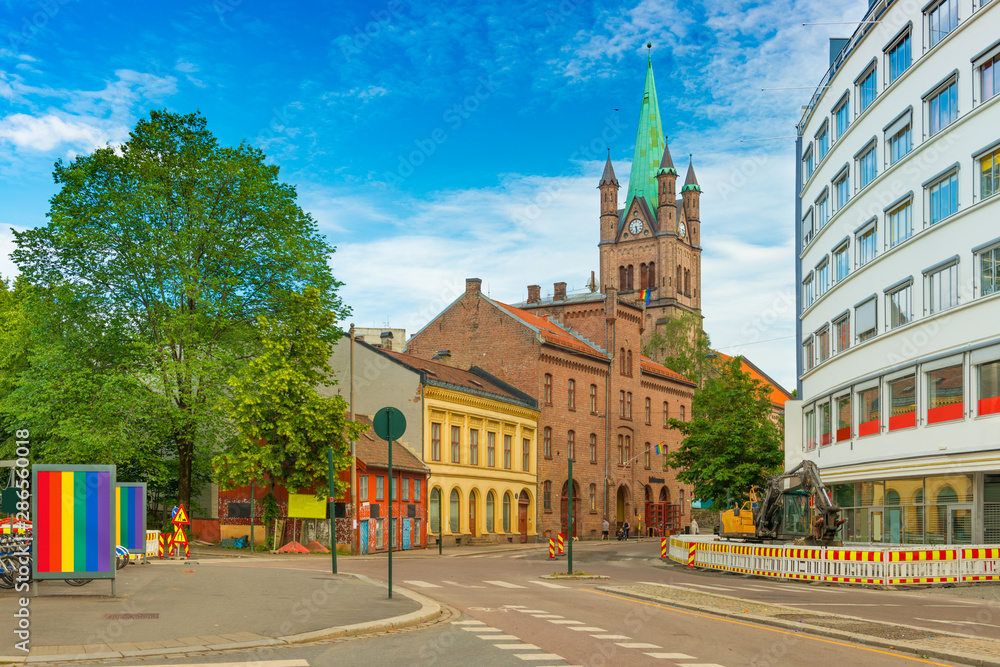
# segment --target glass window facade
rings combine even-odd
[[[948,217],[958,211],[958,174],[954,173],[936,182],[929,187],[929,218],[931,226]]]
[[[830,214],[830,204],[828,196],[824,195],[822,199],[816,202],[816,211],[818,226],[820,230],[826,225],[829,220]]]
[[[929,42],[930,46],[934,46],[953,30],[957,27],[958,21],[958,4],[957,0],[944,0],[928,13],[927,18],[928,22]]]
[[[876,71],[874,68],[859,82],[857,91],[858,97],[859,111],[863,111],[869,107],[874,101],[877,93],[877,80]]]
[[[859,188],[865,188],[870,182],[874,180],[877,174],[876,165],[876,152],[874,147],[871,148],[858,159],[858,170]]]
[[[933,371],[927,373],[928,396],[927,415],[927,424],[963,419],[963,369],[962,364]]]
[[[804,414],[804,441],[805,450],[808,451],[815,449],[816,445],[816,414],[814,410],[810,410]]]
[[[858,235],[857,241],[858,265],[862,266],[874,259],[877,253],[877,230],[874,225]]]
[[[836,424],[836,442],[842,442],[852,439],[852,424],[851,401],[851,395],[848,393],[840,396],[835,399]]]
[[[904,325],[910,322],[912,318],[911,303],[911,287],[908,286],[889,293],[886,300],[887,314],[887,323],[890,330]]]
[[[1000,148],[994,151],[985,155],[979,159],[980,185],[980,196],[983,200],[1000,192]]]
[[[981,416],[995,414],[1000,414],[1000,360],[982,364],[977,367],[978,385],[978,399],[977,414]]]
[[[838,282],[843,280],[850,274],[850,263],[849,246],[846,244],[834,251],[834,258],[836,269],[836,273],[835,278]]]
[[[858,435],[862,437],[864,436],[878,434],[880,431],[880,420],[879,389],[875,387],[857,392],[858,412]]]
[[[840,179],[834,183],[837,201],[837,209],[839,210],[846,205],[850,197],[850,177],[849,173],[845,173]]]
[[[848,99],[843,102],[843,104],[834,111],[836,124],[837,138],[839,139],[846,131],[850,123],[850,114],[849,110],[850,104],[850,100]]]
[[[817,147],[819,160],[823,159],[829,151],[829,132],[826,124],[825,123],[817,139]]]
[[[908,125],[889,138],[889,165],[894,164],[912,150],[912,140],[911,127]]]
[[[978,258],[980,285],[980,296],[986,296],[1000,291],[1000,245],[983,250],[979,253]]]
[[[850,325],[850,318],[849,315],[833,323],[834,329],[836,352],[840,353],[849,349],[851,344]]]
[[[958,301],[958,267],[956,263],[927,275],[928,298],[928,312],[932,314],[942,311],[957,305]]]
[[[819,436],[819,443],[821,447],[833,444],[832,433],[832,415],[831,404],[828,402],[818,406]]]
[[[1000,91],[1000,55],[997,55],[981,65],[979,71],[980,75],[981,101],[985,101],[990,99]]]
[[[890,211],[887,219],[890,238],[890,247],[893,247],[906,240],[912,235],[911,207],[911,202],[907,202]]]
[[[887,382],[887,386],[890,409],[888,429],[892,431],[916,426],[915,381],[915,375],[910,375],[899,379]]]
[[[910,34],[908,33],[891,47],[888,54],[889,68],[889,83],[894,81],[911,65],[911,43]]]
[[[957,82],[952,82],[928,100],[929,134],[934,135],[955,121],[958,117],[957,98]]]

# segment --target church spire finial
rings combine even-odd
[[[657,203],[656,173],[662,156],[663,148],[659,141],[664,136],[652,68],[650,59],[647,64],[642,100],[640,108],[635,147],[631,166],[625,205],[627,209],[635,197],[644,197],[650,209],[655,210]],[[651,49],[651,42],[646,45]]]

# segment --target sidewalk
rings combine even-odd
[[[110,581],[98,579],[78,589],[60,581],[38,581],[39,595],[30,601],[30,653],[26,655],[14,647],[14,634],[2,639],[0,662],[32,662],[73,660],[188,653],[285,644],[381,631],[433,621],[441,614],[441,606],[425,597],[396,587],[391,601],[383,584],[365,578],[289,568],[258,567],[244,560],[235,568],[227,562],[193,559],[185,561],[152,561],[146,565],[130,565],[118,573],[116,598],[110,597]],[[22,593],[0,591],[0,615],[12,619]]]
[[[209,545],[196,544],[191,547],[192,557],[207,558],[247,558],[303,558],[311,561],[319,559],[329,562],[333,559],[330,553],[298,554],[263,552],[251,552],[247,549],[235,549]],[[464,557],[535,550],[547,552],[548,542],[523,543],[474,546],[445,546],[442,551],[442,557]],[[437,544],[426,548],[393,551],[393,559],[410,559],[439,558]],[[338,564],[359,560],[387,559],[388,551],[382,551],[358,556],[338,554]],[[585,544],[597,543],[594,540]],[[582,544],[578,541],[574,544]]]

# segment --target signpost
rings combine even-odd
[[[332,574],[338,574],[337,557],[337,546],[335,524],[335,489],[333,461],[333,449],[331,446],[328,450],[328,469],[329,491],[328,506],[330,521],[331,547],[332,559]],[[351,483],[353,488],[354,480]]]
[[[406,425],[405,418],[401,411],[392,407],[384,407],[377,412],[373,419],[373,426],[377,435],[388,442],[388,461],[389,497],[389,531],[388,568],[388,597],[392,599],[392,554],[395,537],[395,531],[393,523],[392,462],[393,440],[397,439],[402,436],[405,431]]]
[[[573,546],[574,524],[573,491],[573,458],[568,458],[568,490],[567,494],[568,502],[567,533],[568,544],[567,555],[567,574],[573,575]]]

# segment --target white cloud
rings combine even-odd
[[[175,70],[186,73],[191,73],[199,71],[199,67],[194,64],[184,60],[183,58],[179,58],[175,66]]]
[[[128,135],[128,127],[106,128],[85,121],[61,117],[53,114],[37,117],[21,114],[13,114],[0,120],[0,138],[4,138],[17,148],[38,151],[49,151],[63,144],[89,149],[104,145],[107,141]]]

